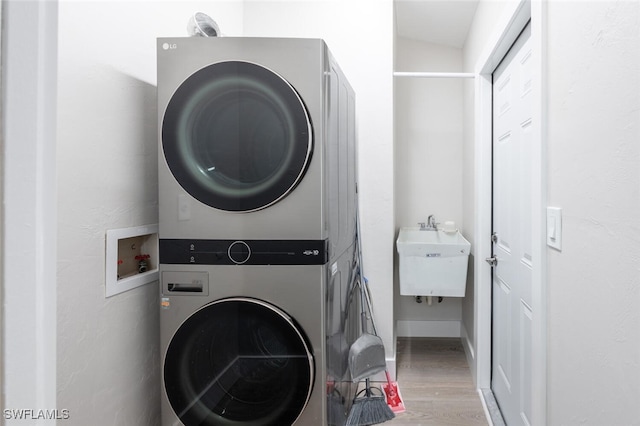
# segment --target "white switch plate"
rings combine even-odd
[[[547,245],[558,250],[562,250],[562,209],[557,207],[547,207]]]

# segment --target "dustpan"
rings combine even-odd
[[[352,381],[357,382],[362,380],[386,369],[385,350],[381,338],[375,335],[368,333],[363,333],[351,346],[349,352],[349,367],[351,374]]]
[[[362,380],[386,369],[385,349],[381,338],[375,334],[372,334],[367,331],[367,324],[368,320],[366,312],[366,306],[365,291],[361,279],[357,284],[359,288],[361,300],[361,319],[362,333],[353,343],[350,348],[348,363],[352,381],[357,382]]]

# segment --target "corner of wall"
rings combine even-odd
[[[468,333],[464,322],[461,322],[461,338],[462,344],[472,376],[474,381],[474,385],[478,388],[478,381],[476,351],[475,346],[473,340]]]
[[[57,244],[56,181],[57,167],[54,160],[56,149],[57,49],[58,1],[3,2],[2,105],[3,197],[2,262],[2,374],[1,378],[3,397],[2,406],[8,409],[56,407],[56,379],[57,345],[56,334],[57,266],[56,262]],[[17,423],[19,419],[15,419],[3,412],[7,424]]]

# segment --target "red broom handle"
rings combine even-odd
[[[387,390],[389,399],[390,398],[395,398],[397,397],[397,393],[395,390],[395,386],[393,386],[388,369],[385,372],[388,384],[388,388]]]

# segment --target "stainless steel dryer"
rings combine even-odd
[[[355,215],[355,105],[354,92],[323,41],[311,39],[219,38],[190,37],[158,39],[158,110],[160,143],[159,156],[159,222],[161,239],[302,240],[329,241],[330,256],[338,255],[352,243]]]
[[[348,349],[357,335],[357,308],[350,298],[353,282],[354,246],[350,246],[338,260],[326,265],[261,265],[257,266],[201,265],[167,265],[161,275],[162,420],[162,426],[255,426],[311,426],[344,425],[354,387],[346,376]]]

